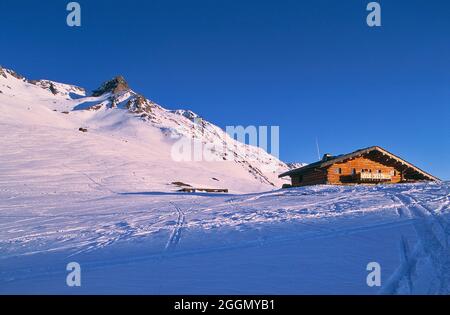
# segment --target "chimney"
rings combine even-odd
[[[323,155],[322,161],[327,161],[333,158],[333,155],[329,154],[331,153],[327,153]]]

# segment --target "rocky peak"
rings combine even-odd
[[[7,78],[7,74],[8,74],[20,80],[25,80],[25,78],[21,75],[12,70],[4,68],[0,65],[0,76],[4,76],[2,77]]]
[[[116,94],[120,92],[129,90],[129,88],[128,84],[125,79],[121,76],[116,76],[116,77],[102,84],[102,86],[93,92],[92,96],[93,96],[97,97],[109,92]]]

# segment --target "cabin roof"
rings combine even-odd
[[[280,178],[293,175],[301,175],[308,170],[313,169],[322,169],[337,163],[341,162],[361,156],[366,155],[371,155],[376,159],[382,159],[384,163],[382,164],[388,164],[394,166],[396,166],[401,169],[404,170],[408,169],[409,171],[418,173],[427,179],[435,181],[440,181],[440,179],[424,171],[410,163],[393,154],[382,148],[378,146],[373,146],[366,148],[357,150],[353,152],[347,154],[343,154],[338,156],[333,156],[325,155],[323,159],[319,161],[313,163],[300,168],[294,169],[286,172],[279,175]]]

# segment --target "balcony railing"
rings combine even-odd
[[[375,181],[376,182],[387,181],[391,181],[392,179],[392,175],[388,174],[380,173],[377,173],[364,172],[356,174],[356,178],[360,181],[364,182],[365,181],[371,182]]]

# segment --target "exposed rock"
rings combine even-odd
[[[79,131],[84,133],[88,132],[88,129],[84,128],[79,128]]]
[[[52,93],[52,94],[56,95],[58,92],[53,83],[50,83],[50,85],[49,89]]]
[[[101,104],[97,104],[92,106],[86,109],[92,111],[96,111],[100,109],[102,108],[100,107],[104,106],[100,103]]]
[[[34,85],[49,91],[53,94],[56,95],[58,94],[63,95],[68,95],[71,93],[79,94],[80,95],[84,95],[86,91],[82,88],[77,86],[58,83],[47,80],[28,80],[27,82]]]
[[[93,92],[92,96],[93,96],[97,97],[109,92],[116,94],[123,91],[129,90],[129,88],[128,84],[122,76],[117,76],[111,80],[104,83],[103,83],[101,87],[94,91]]]
[[[200,118],[200,116],[193,112],[189,110],[174,110],[173,113],[184,117],[192,121],[194,121],[196,119]]]
[[[118,98],[116,97],[111,97],[110,100],[110,108],[117,108],[117,106],[120,102]]]
[[[0,76],[4,76],[2,77],[7,78],[7,76],[4,69],[3,69],[1,65],[0,66]]]
[[[7,74],[8,74],[20,80],[25,80],[25,78],[21,75],[12,70],[4,68],[1,65],[0,67],[0,75],[4,77],[5,78],[7,78]]]
[[[137,95],[134,97],[129,99],[126,105],[126,107],[130,112],[138,114],[151,114],[152,110],[152,109],[156,104],[148,100],[144,97],[141,95]]]

